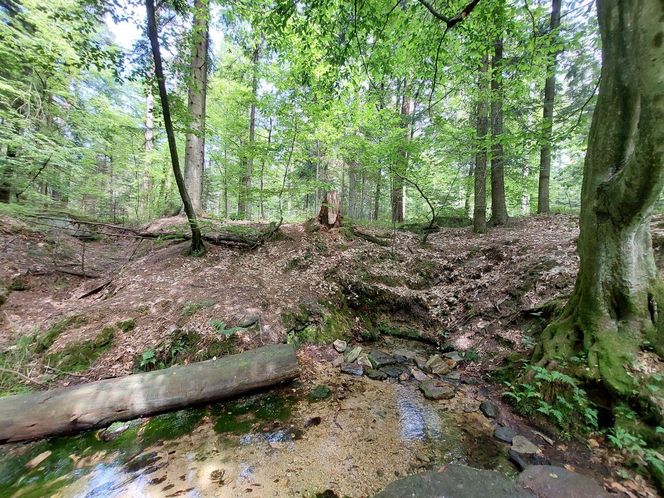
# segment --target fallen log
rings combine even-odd
[[[23,395],[17,395],[0,398],[0,444],[4,443],[37,439],[42,437],[69,434],[85,430],[104,427],[115,421],[123,421],[212,402],[294,379],[300,373],[297,359],[291,345],[271,345],[234,355],[187,365],[64,388]]]

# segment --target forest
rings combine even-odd
[[[379,497],[658,497],[664,491],[664,252],[664,3],[655,0],[0,0],[0,497],[187,496]]]

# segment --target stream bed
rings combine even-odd
[[[321,361],[300,381],[280,389],[209,406],[160,415],[147,419],[115,424],[106,430],[92,431],[75,436],[0,447],[0,497],[226,497],[247,496],[270,497],[370,497],[395,479],[426,469],[434,469],[451,462],[516,473],[506,457],[506,450],[492,438],[493,426],[477,411],[480,401],[475,386],[460,385],[453,400],[429,401],[421,395],[416,381],[395,382],[379,381],[342,374],[329,362]]]

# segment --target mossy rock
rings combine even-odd
[[[307,395],[307,399],[311,402],[315,402],[324,400],[330,397],[332,393],[332,389],[326,385],[321,384],[317,386]]]

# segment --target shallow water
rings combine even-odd
[[[473,463],[492,443],[489,424],[475,413],[465,413],[466,406],[479,404],[470,393],[461,389],[454,400],[431,403],[420,394],[416,382],[390,383],[341,375],[328,364],[322,364],[306,385],[203,408],[162,415],[132,425],[114,441],[100,441],[97,432],[0,449],[0,497],[56,496],[61,497],[157,497],[165,496],[214,497],[256,496],[265,497],[311,496],[331,489],[340,496],[359,497],[370,496],[398,477],[450,462]],[[332,396],[314,403],[308,395],[315,385],[330,385]],[[28,462],[46,451],[52,452],[35,468],[29,468]],[[488,437],[481,447],[467,443],[477,435]],[[498,466],[500,461],[482,462],[484,467]]]

